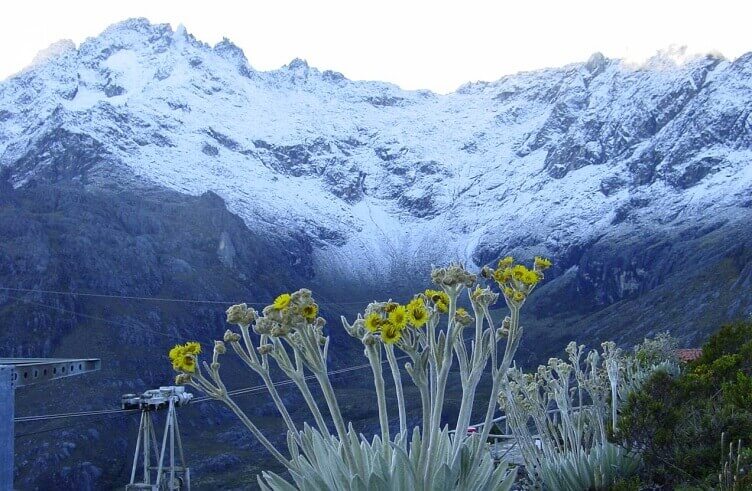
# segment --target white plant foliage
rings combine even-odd
[[[403,324],[396,336],[392,313],[405,314],[407,308],[392,302],[372,302],[353,323],[341,318],[347,333],[361,342],[372,371],[379,416],[380,434],[370,438],[356,433],[351,424],[346,425],[328,374],[327,360],[330,338],[323,334],[324,319],[317,316],[318,309],[309,290],[302,289],[290,295],[282,295],[260,315],[242,303],[227,310],[227,321],[238,326],[240,332],[226,331],[223,341],[216,341],[211,364],[198,362],[196,352],[180,352],[180,345],[172,351],[177,354],[178,383],[186,383],[225,403],[290,475],[292,482],[273,472],[264,472],[257,478],[261,489],[366,490],[510,490],[517,474],[505,461],[495,463],[487,444],[502,382],[509,368],[523,333],[518,321],[520,309],[550,263],[539,258],[533,270],[518,265],[513,273],[513,258],[505,258],[503,275],[485,267],[483,277],[494,278],[501,285],[510,314],[499,328],[495,327],[488,308],[498,300],[499,294],[476,285],[477,277],[458,265],[434,269],[430,277],[441,290],[429,290],[414,297],[411,304],[423,314],[419,323],[413,313],[412,325]],[[287,451],[276,448],[230,396],[220,376],[220,358],[227,350],[227,344],[251,370],[262,378],[287,428]],[[305,423],[301,430],[294,422],[269,375],[274,362],[299,390],[313,417],[315,428]],[[394,351],[399,350],[411,360],[403,367],[420,392],[422,426],[408,429],[401,371]],[[451,367],[457,362],[463,391],[459,413],[452,427],[441,424],[447,383]],[[485,422],[478,433],[467,434],[478,384],[490,363],[491,391],[485,399]],[[308,384],[313,378],[323,394],[327,412],[322,411]],[[386,403],[387,378],[395,385],[397,411]],[[461,292],[466,291],[474,316],[457,306]],[[369,316],[381,318],[382,328],[367,325]],[[390,434],[390,411],[400,430]],[[384,366],[388,365],[392,377],[384,377]]]
[[[540,469],[542,480],[547,489],[559,491],[574,491],[607,489],[621,478],[634,475],[640,467],[640,456],[621,447],[607,442],[593,447],[583,455],[572,453],[558,454],[550,460],[543,461]]]
[[[518,443],[529,475],[535,484],[558,490],[605,489],[617,480],[634,474],[639,464],[639,456],[608,442],[608,427],[615,431],[620,402],[625,400],[629,393],[639,388],[649,375],[659,369],[675,373],[679,370],[672,346],[673,340],[666,335],[636,346],[634,354],[625,353],[612,342],[602,343],[602,351],[593,350],[585,355],[585,346],[570,342],[566,349],[568,360],[552,358],[535,373],[524,373],[518,369],[510,370],[499,399],[500,404],[507,416],[509,426]]]

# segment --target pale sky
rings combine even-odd
[[[132,17],[145,17],[155,23],[183,24],[198,39],[213,45],[225,36],[242,48],[255,70],[276,69],[297,57],[305,59],[314,67],[339,71],[350,79],[391,81],[407,89],[430,89],[440,93],[450,92],[467,81],[495,80],[506,74],[586,60],[596,50],[610,57],[639,61],[671,45],[687,45],[692,52],[719,52],[731,59],[752,50],[752,1],[602,0],[442,1],[274,0],[257,1],[191,0],[59,1],[20,0],[5,3],[0,9],[0,81],[29,64],[39,50],[60,39],[71,39],[78,45],[88,37],[97,35],[110,24]]]

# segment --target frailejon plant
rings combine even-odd
[[[602,343],[602,352],[593,350],[585,355],[584,346],[571,342],[566,349],[569,361],[553,358],[533,374],[527,374],[518,369],[510,370],[499,399],[500,405],[507,415],[509,426],[518,443],[529,475],[536,484],[559,490],[606,489],[621,479],[628,478],[638,470],[640,456],[609,442],[608,437],[615,431],[619,404],[658,368],[678,373],[678,366],[667,346],[671,338],[662,337],[655,340],[647,340],[635,349],[634,355],[624,353],[611,342]],[[670,359],[655,363],[663,354]]]
[[[290,475],[292,484],[273,472],[265,472],[257,479],[262,489],[416,489],[509,490],[517,474],[504,462],[496,466],[486,444],[496,404],[496,398],[521,339],[520,310],[551,262],[537,257],[531,270],[508,257],[500,260],[498,269],[484,268],[481,276],[498,284],[510,313],[497,329],[488,310],[501,295],[478,285],[478,278],[458,265],[434,269],[430,277],[438,288],[415,295],[405,306],[392,301],[371,303],[353,322],[341,318],[346,333],[361,342],[372,372],[381,433],[369,439],[356,433],[351,424],[346,425],[328,373],[327,361],[330,339],[323,331],[325,320],[318,316],[318,307],[309,289],[280,296],[260,314],[242,304],[227,309],[227,321],[237,326],[240,332],[226,331],[223,341],[216,341],[210,363],[199,361],[200,347],[196,342],[174,347],[169,356],[178,372],[177,383],[188,384],[225,403]],[[286,455],[272,444],[230,396],[220,375],[220,359],[229,346],[251,370],[261,377],[288,429]],[[274,362],[299,390],[311,413],[314,425],[296,426],[271,380],[270,369]],[[447,380],[456,359],[462,385],[462,398],[457,419],[451,428],[441,424]],[[397,349],[410,359],[404,368],[420,394],[422,423],[408,429],[402,374],[398,364]],[[482,432],[467,434],[478,384],[489,363],[492,382]],[[395,389],[399,432],[390,433],[390,409],[386,396],[385,363],[389,368]],[[309,387],[311,378],[320,386],[332,428]],[[467,293],[473,314],[457,306],[462,291]]]

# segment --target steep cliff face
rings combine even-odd
[[[557,264],[531,306],[521,361],[539,361],[573,337],[589,342],[608,337],[626,344],[668,328],[689,344],[696,344],[718,323],[751,311],[752,201],[752,54],[731,61],[711,56],[682,57],[684,52],[661,52],[640,67],[594,54],[587,62],[468,84],[449,95],[403,90],[387,83],[352,81],[337,72],[316,70],[300,59],[269,73],[254,70],[241,50],[226,39],[212,48],[179,29],[135,19],[116,24],[78,47],[64,41],[53,46],[28,68],[0,84],[0,286],[28,290],[82,291],[126,296],[264,302],[282,290],[311,285],[317,290],[331,319],[373,296],[405,294],[424,284],[428,265],[458,260],[476,268],[510,252],[524,259],[536,254],[551,256]],[[165,384],[164,348],[179,338],[211,339],[223,331],[222,303],[129,303],[111,298],[59,296],[17,290],[0,292],[3,354],[76,356],[93,341],[92,354],[112,360],[96,383],[72,382],[90,408],[103,406],[97,382],[119,393]],[[28,488],[41,478],[69,481],[71,488],[117,482],[117,464],[87,452],[78,441],[78,453],[62,450],[39,471],[18,469]],[[216,456],[204,465],[230,465],[227,456]],[[46,400],[38,390],[27,397],[36,404]]]

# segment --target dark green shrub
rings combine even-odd
[[[641,487],[641,483],[639,478],[635,476],[635,477],[627,479],[623,479],[613,484],[609,489],[609,491],[640,491]]]
[[[662,485],[675,486],[681,484],[703,486],[717,484],[724,453],[721,447],[720,435],[724,432],[727,441],[741,441],[746,445],[752,444],[752,322],[740,322],[724,326],[703,345],[703,354],[699,359],[687,365],[679,377],[674,377],[664,372],[656,372],[637,392],[630,394],[622,411],[615,439],[643,453],[645,481]]]

